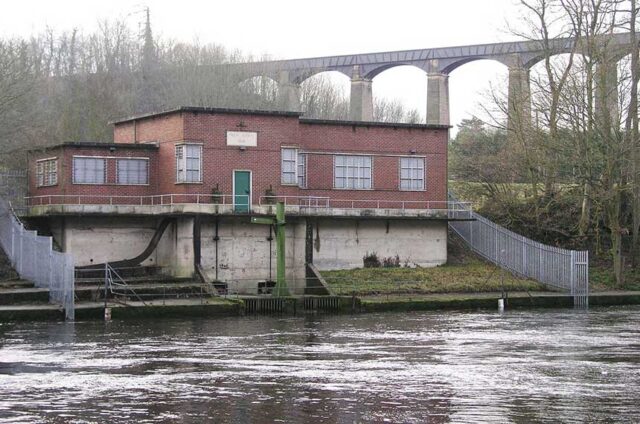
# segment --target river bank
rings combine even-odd
[[[113,320],[149,319],[191,317],[228,317],[248,315],[262,315],[279,314],[292,316],[319,313],[366,313],[383,312],[438,311],[457,310],[461,311],[480,310],[498,310],[498,299],[504,299],[505,309],[573,308],[573,298],[567,294],[555,292],[489,292],[481,293],[406,294],[363,296],[305,296],[276,298],[268,296],[236,297],[222,297],[206,299],[176,299],[144,302],[112,303],[108,305]],[[0,322],[15,321],[55,321],[64,319],[64,314],[57,306],[44,304],[39,306],[27,305],[0,305]],[[634,305],[640,304],[640,291],[615,292],[615,291],[592,293],[589,297],[590,307]],[[104,303],[94,302],[86,302],[76,305],[76,320],[101,320],[105,318]]]

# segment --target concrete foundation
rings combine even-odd
[[[314,222],[313,259],[314,265],[320,270],[334,270],[359,268],[363,267],[363,257],[368,254],[375,253],[380,259],[398,256],[402,265],[428,267],[438,266],[447,263],[447,225],[446,221],[390,220],[339,220],[319,219]]]
[[[286,232],[286,279],[293,294],[304,293],[307,260],[311,259],[319,270],[362,268],[364,255],[376,253],[379,259],[398,256],[402,265],[428,267],[444,264],[447,259],[447,223],[443,220],[340,219],[313,217],[287,217]],[[208,279],[226,282],[231,291],[247,294],[258,294],[258,283],[276,280],[276,237],[268,225],[251,224],[248,216],[212,216],[200,215],[200,262]],[[95,264],[133,258],[145,250],[160,222],[160,218],[144,217],[76,217],[53,218],[50,225],[55,239],[64,250],[73,254],[78,266]],[[194,276],[196,258],[194,247],[194,216],[179,216],[167,229],[160,240],[157,248],[142,264],[164,266],[164,272],[181,277]]]

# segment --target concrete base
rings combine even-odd
[[[445,264],[447,260],[447,223],[443,221],[397,220],[339,220],[319,219],[314,222],[313,259],[314,265],[321,271],[359,268],[363,268],[363,256],[374,253],[381,259],[399,257],[401,264],[409,266],[431,267]]]
[[[402,265],[428,267],[444,264],[447,260],[447,221],[411,219],[356,218],[346,219],[288,216],[286,227],[286,280],[293,294],[303,294],[306,286],[306,263],[311,260],[319,270],[353,269],[363,267],[363,256],[374,253],[381,259],[398,257]],[[258,294],[258,284],[276,279],[276,239],[269,225],[251,224],[249,216],[214,216],[200,215],[200,262],[208,280],[226,282],[230,293]],[[75,256],[77,266],[116,261],[135,257],[145,250],[160,222],[160,217],[76,217],[53,218],[50,225],[57,243]],[[169,226],[160,240],[157,249],[142,264],[160,266],[166,274],[181,277],[191,277],[195,272],[194,235],[194,216],[184,215],[176,218],[176,223]]]

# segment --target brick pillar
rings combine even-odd
[[[619,120],[618,93],[618,81],[617,62],[613,60],[608,60],[604,59],[603,63],[599,63],[596,68],[594,85],[596,94],[594,100],[595,117],[602,129],[608,128],[612,129],[617,127]]]
[[[359,66],[355,66],[353,72],[351,81],[350,102],[350,119],[353,121],[373,121],[373,105],[372,84],[372,80],[363,78],[360,75]]]
[[[427,91],[427,124],[434,125],[450,125],[449,104],[449,93],[448,74],[432,72],[427,74],[428,84]]]
[[[300,111],[301,108],[300,103],[300,85],[290,81],[289,73],[287,71],[283,71],[278,74],[278,102],[282,110],[293,111]]]
[[[531,126],[531,104],[530,81],[529,70],[523,67],[517,66],[509,68],[508,93],[508,108],[507,127],[510,139],[517,134],[524,135],[524,131]]]

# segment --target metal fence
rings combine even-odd
[[[4,170],[0,172],[0,197],[10,203],[15,211],[19,214],[25,210],[25,198],[27,191],[27,174],[25,170]]]
[[[449,227],[457,234],[478,254],[500,267],[509,271],[518,276],[533,279],[552,287],[567,291],[574,297],[574,305],[578,307],[588,307],[589,274],[588,269],[588,251],[578,251],[563,249],[542,244],[508,230],[473,212],[471,221],[449,221]],[[461,202],[458,207],[466,207]]]
[[[25,229],[22,223],[18,220],[9,204],[4,199],[0,198],[0,242],[12,265],[21,278],[32,281],[36,287],[49,289],[49,299],[51,303],[59,304],[64,308],[66,320],[74,320],[74,261],[71,255],[52,250],[52,237],[38,236],[36,231],[30,231]]]

